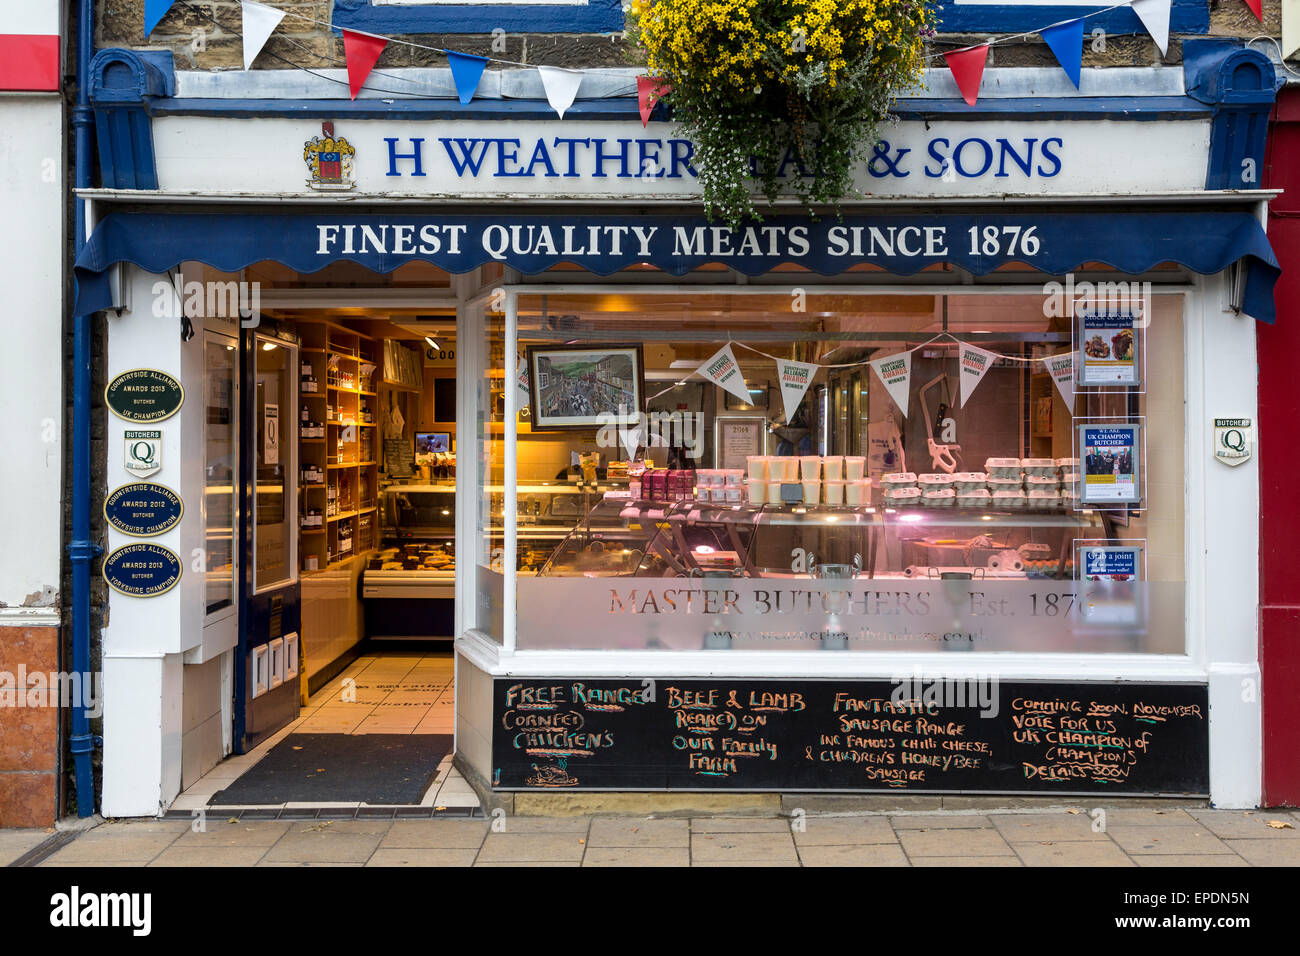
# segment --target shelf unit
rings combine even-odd
[[[300,516],[321,515],[321,525],[301,526],[299,550],[304,574],[340,567],[356,556],[375,550],[378,544],[378,396],[374,390],[382,342],[330,320],[299,320],[298,327],[301,338],[300,436],[307,427],[323,428],[324,436],[300,437]]]

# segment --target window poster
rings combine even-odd
[[[1141,580],[1143,576],[1142,565],[1142,547],[1138,545],[1119,546],[1080,542],[1076,567],[1077,573],[1081,580],[1094,583],[1129,582]]]
[[[1080,358],[1078,372],[1080,385],[1137,385],[1141,383],[1140,366],[1138,361],[1139,339],[1137,333],[1137,317],[1132,310],[1106,310],[1081,314],[1077,320]]]
[[[1144,541],[1116,545],[1113,541],[1079,540],[1075,542],[1076,574],[1081,583],[1080,604],[1081,615],[1089,625],[1136,627],[1144,620],[1144,588],[1140,583],[1145,579],[1144,560]]]
[[[1139,503],[1142,497],[1139,479],[1140,465],[1140,424],[1108,425],[1083,425],[1079,427],[1079,446],[1083,474],[1080,490],[1080,504],[1115,503]]]

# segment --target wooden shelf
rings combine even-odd
[[[300,397],[320,400],[339,417],[328,420],[322,410],[310,414],[325,426],[323,438],[300,438],[301,457],[309,463],[313,458],[324,473],[324,482],[303,483],[304,495],[299,501],[320,502],[323,487],[331,502],[360,502],[363,495],[374,496],[378,487],[377,464],[360,461],[363,453],[374,454],[378,431],[359,432],[361,428],[378,429],[378,421],[361,421],[361,395],[367,396],[366,406],[371,406],[378,393],[361,389],[373,381],[360,375],[362,365],[382,366],[382,346],[380,340],[347,326],[345,318],[330,317],[297,320],[303,343],[302,364],[308,366],[319,391],[300,393]],[[377,503],[322,516],[323,524],[320,528],[300,528],[300,555],[317,562],[316,571],[303,571],[308,574],[352,566],[377,544]],[[341,555],[337,553],[341,532],[351,531],[352,549]],[[357,460],[330,461],[338,454],[340,437],[351,439],[341,443],[343,456],[354,456]],[[345,386],[338,377],[331,383],[331,368],[352,383]],[[374,526],[363,532],[360,526],[363,521]],[[301,407],[319,410],[320,406],[303,403]],[[314,450],[328,444],[326,452]]]

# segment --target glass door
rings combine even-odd
[[[204,429],[205,479],[203,514],[205,534],[206,614],[210,620],[227,617],[234,607],[237,566],[235,527],[238,510],[237,480],[238,470],[238,444],[237,341],[230,337],[209,332],[204,339],[206,390]]]
[[[253,592],[260,592],[292,582],[297,576],[296,482],[296,443],[293,439],[293,411],[296,407],[297,347],[283,341],[258,335],[254,340],[256,376],[253,413],[255,470],[253,543],[255,560]]]

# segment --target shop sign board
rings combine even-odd
[[[127,430],[124,434],[124,469],[136,478],[147,478],[159,472],[162,466],[162,432],[158,430]]]
[[[184,508],[182,500],[176,492],[162,485],[148,482],[137,482],[120,487],[107,496],[104,506],[104,516],[109,525],[122,533],[139,537],[151,537],[164,533],[177,525],[183,516]]]
[[[571,117],[562,120],[458,119],[340,121],[338,135],[348,143],[346,185],[357,194],[483,196],[699,198],[700,192],[693,145],[674,124],[654,124],[645,130],[637,119],[587,121]],[[1110,119],[1067,120],[998,119],[953,121],[908,119],[890,125],[854,174],[854,187],[870,196],[931,196],[1120,194],[1204,189],[1211,122],[1201,118],[1156,122],[1116,122]],[[322,133],[316,120],[290,118],[244,119],[177,115],[154,118],[155,146],[160,189],[311,194],[320,184],[303,181],[304,142]],[[792,179],[799,173],[791,156],[781,166],[782,176]]]
[[[900,675],[890,680],[606,679],[505,677],[494,680],[493,748],[494,788],[502,790],[582,789],[942,791],[1204,795],[1208,792],[1208,694],[1206,685],[1003,681],[991,678],[939,679]]]
[[[165,372],[153,369],[142,368],[129,370],[116,375],[107,385],[105,391],[105,403],[115,415],[129,422],[150,423],[168,419],[178,411],[184,401],[184,389],[177,379]]]
[[[170,549],[151,542],[140,542],[127,545],[115,550],[104,559],[102,574],[106,583],[121,594],[137,597],[155,597],[170,591],[179,581],[182,569],[179,557]]]
[[[1215,418],[1214,423],[1214,454],[1216,459],[1226,465],[1235,466],[1242,464],[1250,459],[1253,453],[1253,427],[1251,419],[1241,418]]]

